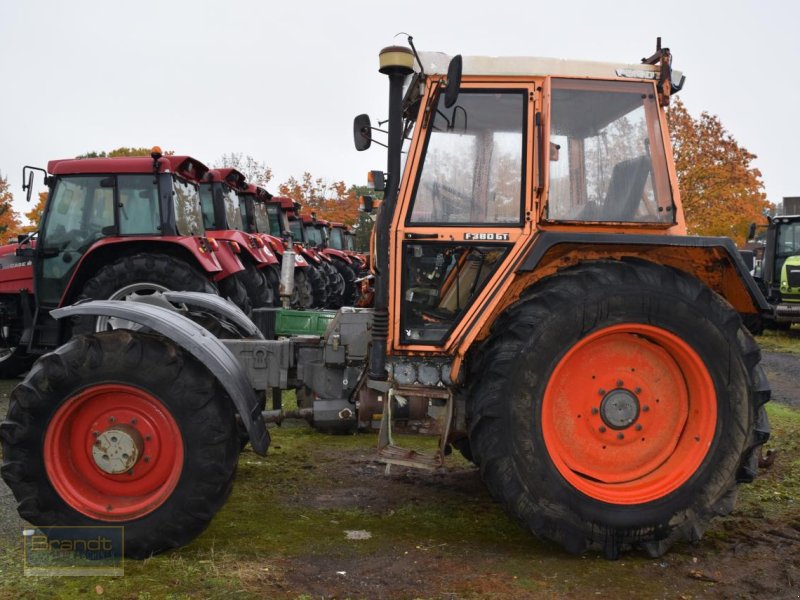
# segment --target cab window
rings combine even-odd
[[[154,181],[153,175],[118,175],[117,180],[119,199],[119,224],[120,234],[159,235],[160,231],[161,216],[157,185]]]
[[[640,82],[586,81],[554,79],[552,83],[549,158],[549,194],[546,218],[559,221],[634,222],[673,223],[674,213],[654,85]]]
[[[526,93],[521,90],[507,91],[461,90],[456,106],[446,109],[441,94],[431,123],[420,173],[416,185],[409,224],[463,225],[468,224],[518,224],[522,222],[524,146],[526,114]]]

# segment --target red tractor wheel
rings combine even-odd
[[[119,330],[73,338],[70,342],[39,360],[12,394],[7,420],[2,424],[3,478],[17,497],[20,516],[41,528],[63,525],[124,525],[125,555],[139,558],[185,544],[201,533],[230,494],[239,450],[234,407],[212,375],[195,359],[171,343],[153,335]]]
[[[731,306],[699,281],[672,269],[644,262],[597,261],[560,272],[534,286],[500,318],[474,359],[468,409],[471,414],[469,448],[492,494],[516,517],[535,533],[577,553],[598,546],[612,559],[627,548],[640,547],[653,556],[662,554],[674,541],[699,539],[711,517],[731,511],[737,482],[752,480],[758,448],[767,439],[769,429],[763,405],[770,397],[758,347]]]

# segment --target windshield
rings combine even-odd
[[[225,184],[222,184],[224,206],[227,224],[227,229],[239,230],[243,230],[242,213],[240,212],[238,196],[234,189]]]
[[[179,235],[185,236],[202,235],[205,231],[203,227],[203,218],[197,185],[173,175],[174,205],[177,231]]]
[[[201,206],[203,222],[204,228],[210,230],[215,228],[215,223],[213,202],[212,187],[212,183],[202,183],[199,187],[199,195]]]
[[[105,176],[79,176],[58,179],[52,197],[47,208],[47,217],[42,236],[45,247],[74,250],[85,244],[87,239],[100,236],[103,227],[114,226],[113,207],[113,186],[101,187],[101,182],[105,179],[113,182],[113,178]]]
[[[321,246],[324,242],[323,235],[321,231],[318,227],[311,225],[305,225],[304,230],[306,235],[306,239],[308,243],[312,246]]]
[[[248,201],[246,194],[239,194],[239,208],[242,219],[244,225],[246,221],[246,225],[243,229],[250,233],[254,232],[252,219],[252,215],[248,215],[247,205]]]
[[[256,225],[258,232],[267,234],[271,232],[270,221],[265,204],[262,202],[254,201],[254,212],[256,221]]]
[[[293,242],[304,242],[303,232],[303,228],[299,220],[290,220],[290,230]]]
[[[411,223],[435,223],[445,225],[468,224],[514,224],[522,222],[522,189],[526,93],[522,91],[478,91],[462,90],[456,105],[449,109],[444,108],[444,94],[440,95],[432,125],[416,190],[410,219]]]
[[[160,235],[161,216],[158,190],[153,175],[120,175],[116,177],[119,197],[119,226],[120,234]]]
[[[653,85],[648,83],[566,80],[554,79],[552,83],[549,158],[549,195],[547,217],[552,220],[673,223],[673,207],[659,116]]]
[[[332,227],[330,231],[329,244],[331,248],[342,250],[344,247],[342,231],[339,227]]]
[[[282,225],[281,227],[282,217],[280,207],[276,204],[267,204],[267,212],[269,216],[269,232],[276,237],[283,237]]]

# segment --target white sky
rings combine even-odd
[[[247,153],[273,167],[276,183],[308,170],[315,176],[362,185],[370,168],[385,168],[385,151],[378,146],[359,154],[352,146],[352,117],[366,111],[376,120],[386,118],[388,80],[377,72],[379,49],[406,40],[396,33],[411,32],[418,50],[440,50],[450,54],[525,55],[635,63],[653,52],[657,35],[673,51],[673,66],[688,75],[681,97],[694,117],[704,110],[717,114],[738,142],[756,155],[770,201],[779,202],[783,196],[800,195],[798,171],[800,64],[800,3],[788,1],[556,1],[546,2],[494,0],[407,1],[359,0],[216,0],[0,0],[0,173],[8,177],[18,212],[28,211],[21,188],[22,165],[46,166],[47,161],[120,146],[158,146],[194,156],[209,165],[226,152]]]

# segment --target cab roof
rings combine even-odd
[[[256,200],[267,202],[273,199],[273,195],[264,188],[260,186],[253,184],[247,184],[246,188],[238,190],[241,193],[251,194],[255,196]]]
[[[219,168],[217,169],[211,169],[208,173],[206,179],[213,182],[225,182],[233,188],[242,191],[246,190],[248,186],[245,176],[241,172],[234,168]]]
[[[118,157],[63,159],[49,160],[47,169],[50,174],[55,175],[90,174],[138,174],[153,173],[153,158],[143,156],[141,157]],[[208,170],[206,166],[198,160],[186,155],[169,155],[158,158],[158,169],[160,173],[175,173],[192,180],[199,181],[204,177]]]
[[[462,75],[513,76],[550,76],[581,77],[603,79],[628,78],[643,80],[659,80],[659,66],[647,64],[627,64],[540,57],[518,57],[463,56]],[[452,57],[443,52],[419,52],[422,66],[426,74],[446,74]],[[672,80],[680,81],[683,73],[673,70]],[[415,61],[416,70],[419,71],[419,63]]]

